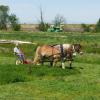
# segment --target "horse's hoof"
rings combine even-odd
[[[40,66],[42,64],[37,64],[35,65]]]
[[[72,69],[72,67],[68,68],[71,69]]]

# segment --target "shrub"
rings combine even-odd
[[[16,24],[13,26],[13,30],[16,31],[20,31],[21,27],[20,24]]]
[[[48,30],[49,26],[49,24],[47,23],[42,22],[40,23],[39,24],[38,30],[39,28],[39,30],[44,32]]]
[[[96,25],[95,30],[96,32],[100,32],[100,19],[99,19]]]
[[[85,24],[81,24],[82,28],[83,28],[84,32],[90,32],[90,26]]]

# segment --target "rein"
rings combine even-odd
[[[63,63],[65,55],[64,54],[64,49],[62,44],[60,44],[61,56],[61,60]]]

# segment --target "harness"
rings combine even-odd
[[[64,54],[64,49],[62,44],[60,44],[61,57],[61,61],[64,62],[65,52]],[[55,45],[51,45],[51,47],[57,46]],[[52,50],[52,56],[53,56],[53,48]],[[53,57],[52,57],[52,58],[53,58]]]
[[[50,60],[46,62],[51,62],[51,65],[54,59],[53,56],[54,56],[54,52],[53,48],[54,50],[54,45],[50,45],[48,46],[52,47],[52,55],[49,56],[45,58],[48,58],[46,59],[50,58]],[[41,63],[43,64],[45,57],[46,56],[42,56],[41,54]]]
[[[60,44],[60,52],[62,53],[59,53],[61,57],[61,61],[64,62],[65,52],[64,54],[64,49],[62,44]],[[52,55],[47,58],[50,58],[50,62],[53,62],[54,58],[53,59],[54,54],[54,50],[53,50],[55,45],[48,45],[52,47]],[[41,56],[41,63],[43,63],[45,58],[45,56]],[[55,55],[56,55],[56,54],[55,53]]]
[[[61,44],[60,44],[61,56],[61,61],[64,62],[64,57],[65,57],[63,45]]]

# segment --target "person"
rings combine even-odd
[[[14,54],[18,56],[18,59],[23,65],[25,60],[24,54],[20,49],[18,45],[18,43],[16,43],[16,46],[14,48]]]

